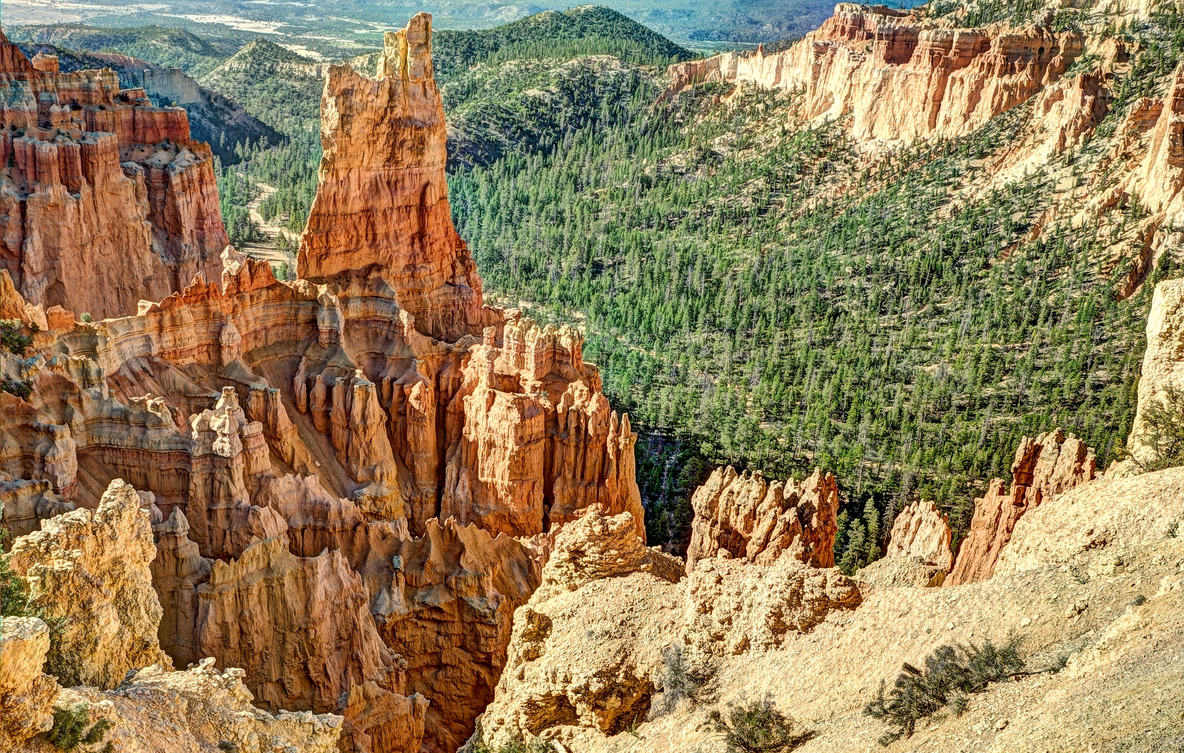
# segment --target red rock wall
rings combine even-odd
[[[186,285],[199,272],[214,280],[219,274],[218,255],[228,242],[219,213],[211,154],[207,145],[191,141],[184,109],[150,107],[141,90],[120,91],[116,74],[111,70],[57,74],[52,68],[37,70],[0,33],[0,90],[6,103],[0,110],[0,124],[5,127],[0,147],[0,267],[10,273],[18,289],[30,303],[90,314],[97,319],[134,313],[140,299],[158,300]]]
[[[1023,102],[1062,75],[1083,50],[1082,38],[1074,33],[1057,33],[1040,26],[1017,31],[956,29],[923,17],[920,11],[906,12],[841,2],[832,18],[787,50],[767,56],[761,48],[753,54],[731,53],[672,66],[670,95],[701,81],[728,81],[803,92],[802,112],[808,119],[852,115],[851,132],[856,141],[905,142],[929,136],[965,136],[994,117]]]

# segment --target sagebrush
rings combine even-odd
[[[99,719],[92,724],[89,719],[89,709],[88,704],[82,703],[75,706],[55,706],[53,713],[53,726],[45,736],[53,746],[61,751],[88,750],[102,742],[113,725],[109,720]],[[101,748],[102,753],[111,753],[114,749],[112,742],[108,741]]]
[[[1143,426],[1140,436],[1142,443],[1152,451],[1153,457],[1140,463],[1145,470],[1154,471],[1184,465],[1184,393],[1173,385],[1169,385],[1164,389],[1162,400],[1151,402],[1143,412]]]
[[[672,644],[662,649],[662,663],[657,680],[657,684],[661,691],[654,699],[649,712],[650,719],[655,719],[671,712],[684,700],[697,704],[709,702],[712,698],[714,687],[714,673],[709,665],[691,662],[681,644]]]
[[[817,735],[815,731],[806,728],[791,717],[777,710],[772,700],[766,698],[760,701],[752,701],[742,704],[730,704],[726,714],[716,710],[709,715],[709,725],[713,731],[723,736],[728,753],[785,753],[796,749]]]
[[[967,709],[970,695],[981,692],[991,683],[1005,681],[1022,674],[1029,674],[1026,663],[1019,653],[1022,638],[1013,635],[1000,647],[988,640],[980,646],[958,644],[941,646],[927,657],[923,669],[905,662],[892,688],[886,693],[882,682],[877,699],[865,706],[865,713],[889,724],[890,728],[879,741],[882,746],[913,734],[920,721],[937,713],[948,706],[959,715]]]

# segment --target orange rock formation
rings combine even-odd
[[[739,474],[730,467],[716,469],[706,483],[697,489],[691,500],[695,515],[692,526],[692,536],[687,555],[686,573],[693,573],[697,561],[714,557],[721,551],[757,564],[770,564],[788,550],[797,559],[812,566],[827,568],[834,566],[833,547],[837,532],[838,486],[834,476],[817,470],[801,483],[793,480],[767,482],[760,472]]]
[[[482,311],[481,282],[472,259],[452,223],[447,193],[445,120],[442,101],[434,79],[431,55],[431,17],[423,12],[412,19],[405,30],[387,34],[375,80],[360,74],[348,65],[330,66],[322,103],[323,151],[317,194],[301,244],[298,266],[299,277],[320,281],[352,273],[380,274],[393,286],[401,308],[411,314],[422,332],[442,339],[478,333],[482,324],[496,319]]]
[[[156,592],[159,646],[179,668],[212,656],[220,668],[238,667],[256,703],[270,710],[334,712],[344,717],[340,747],[347,751],[453,751],[469,737],[504,668],[514,612],[539,587],[545,537],[592,507],[611,515],[625,512],[639,547],[644,533],[629,418],[611,411],[596,368],[582,361],[582,336],[570,329],[541,328],[518,313],[483,307],[475,265],[451,224],[444,184],[445,131],[429,60],[430,20],[425,14],[388,40],[377,82],[340,67],[326,81],[323,179],[301,251],[301,270],[316,280],[277,281],[268,267],[227,248],[212,267],[181,290],[133,291],[134,315],[82,324],[54,302],[105,313],[123,312],[125,300],[104,308],[80,299],[38,297],[0,275],[0,311],[43,327],[19,372],[32,390],[27,400],[0,392],[0,497],[6,526],[23,535],[66,509],[88,516],[114,479],[134,486],[156,539],[156,554],[144,563]],[[159,226],[169,243],[190,247],[184,218]],[[149,171],[167,152],[130,147]],[[130,252],[120,278],[135,279],[140,257]],[[184,173],[175,162],[163,161],[161,175]],[[183,194],[201,203],[201,185],[190,185]],[[15,359],[0,352],[0,369],[7,375]],[[101,295],[88,283],[76,295]]]
[[[27,302],[92,314],[96,318],[133,314],[140,299],[158,299],[180,289],[199,273],[212,280],[219,275],[218,254],[227,243],[219,212],[212,158],[208,145],[192,141],[184,109],[151,107],[142,89],[121,90],[114,70],[59,73],[54,59],[35,66],[0,33],[0,84],[5,104],[0,115],[0,186],[0,267],[8,272]]]
[[[1026,512],[1095,477],[1096,460],[1094,451],[1072,435],[1067,436],[1059,429],[1033,439],[1025,437],[1017,450],[1012,468],[1013,484],[1008,491],[1003,480],[993,479],[986,496],[975,501],[975,510],[969,533],[960,545],[954,567],[945,582],[947,586],[961,585],[990,578],[1002,551],[1009,543],[1017,522]]]

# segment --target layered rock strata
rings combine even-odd
[[[218,205],[212,156],[208,145],[191,140],[184,109],[152,107],[142,89],[120,90],[116,73],[110,70],[60,73],[55,62],[36,67],[0,33],[0,81],[5,103],[0,119],[5,131],[0,143],[0,264],[30,303],[104,317],[134,313],[139,299],[158,299],[182,288],[197,274],[216,280],[219,272],[218,254],[227,243]]]
[[[404,30],[388,33],[374,80],[346,65],[330,66],[322,102],[323,152],[317,193],[301,243],[298,276],[317,281],[351,273],[369,272],[383,275],[394,288],[401,307],[413,315],[421,331],[432,336],[453,339],[464,333],[477,334],[487,317],[482,310],[481,284],[474,262],[452,224],[446,184],[446,132],[442,100],[434,79],[431,55],[431,16],[420,12]]]
[[[1009,490],[1002,479],[993,479],[986,495],[976,500],[970,531],[960,545],[955,563],[944,585],[956,586],[990,578],[1001,553],[1009,543],[1017,522],[1029,511],[1073,488],[1094,478],[1096,462],[1095,452],[1078,439],[1058,430],[1023,440],[1017,450],[1012,468],[1013,482]]]
[[[717,469],[705,483],[694,492],[691,502],[694,513],[691,541],[687,553],[686,571],[691,574],[700,559],[712,558],[723,550],[732,556],[760,564],[770,564],[788,550],[800,561],[819,567],[832,567],[834,539],[837,533],[838,487],[834,476],[817,470],[801,483],[794,480],[767,482],[760,472],[738,474],[731,466]]]
[[[907,142],[926,137],[953,137],[967,135],[996,116],[1020,104],[1063,75],[1083,50],[1083,38],[1074,32],[1056,32],[1047,27],[959,29],[919,13],[840,2],[831,18],[784,52],[725,53],[708,59],[672,65],[670,94],[701,82],[728,81],[802,92],[802,113],[808,120],[851,116],[851,135],[859,142]]]
[[[1135,460],[1142,464],[1154,464],[1158,459],[1158,450],[1150,433],[1146,418],[1148,410],[1153,406],[1167,407],[1169,393],[1174,390],[1184,396],[1184,348],[1181,344],[1184,339],[1184,279],[1164,281],[1155,287],[1146,330],[1147,346],[1144,355],[1138,387],[1137,410],[1128,442],[1129,449]]]
[[[342,749],[452,751],[466,740],[504,670],[514,611],[537,589],[551,536],[591,508],[625,516],[630,536],[644,536],[629,418],[611,411],[596,369],[582,360],[582,337],[571,329],[540,328],[517,312],[483,307],[473,261],[452,227],[443,181],[445,134],[428,56],[430,22],[418,16],[404,33],[391,35],[377,82],[342,69],[326,83],[324,179],[300,256],[316,279],[279,282],[268,267],[227,248],[212,273],[169,295],[139,302],[133,316],[89,322],[0,285],[0,308],[44,325],[18,368],[32,390],[27,399],[0,393],[0,494],[6,526],[24,533],[92,512],[113,480],[138,489],[137,524],[154,533],[157,548],[143,557],[159,602],[149,633],[178,668],[212,657],[220,669],[241,668],[241,681],[261,708],[342,714]],[[150,661],[142,654],[113,664],[100,684]],[[650,562],[669,577],[675,561],[649,552]],[[166,225],[170,240],[183,231]]]

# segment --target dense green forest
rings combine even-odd
[[[1060,426],[1086,439],[1104,467],[1120,449],[1131,421],[1151,285],[1121,297],[1127,270],[1111,254],[1146,213],[1134,201],[1115,210],[1117,226],[1049,227],[1030,239],[1054,192],[1049,171],[982,193],[961,189],[986,182],[989,164],[1030,125],[1026,105],[997,118],[969,138],[927,143],[887,154],[872,164],[857,156],[842,123],[808,126],[794,120],[794,95],[705,85],[674,100],[662,100],[661,64],[668,53],[644,41],[625,58],[570,57],[583,49],[564,38],[549,52],[544,39],[491,45],[487,57],[469,55],[475,43],[449,50],[438,35],[450,134],[452,211],[495,301],[528,305],[536,319],[575,323],[587,333],[586,357],[601,366],[608,396],[641,430],[638,471],[652,540],[679,549],[686,544],[690,491],[720,462],[785,477],[820,466],[837,474],[844,494],[836,556],[848,572],[878,556],[897,509],[921,496],[947,509],[957,537],[966,532],[975,499],[991,477],[1006,477],[1021,437]],[[319,143],[307,129],[280,148],[252,149],[236,174],[282,189],[264,204],[264,217],[285,218],[289,228],[302,225],[314,192]],[[1155,78],[1178,54],[1171,32],[1154,33],[1133,66]],[[1054,168],[1085,180],[1096,163],[1098,146],[1068,152]],[[1103,124],[1103,133],[1123,114],[1120,105]],[[1172,273],[1169,258],[1151,276]],[[530,59],[504,59],[507,48]]]

